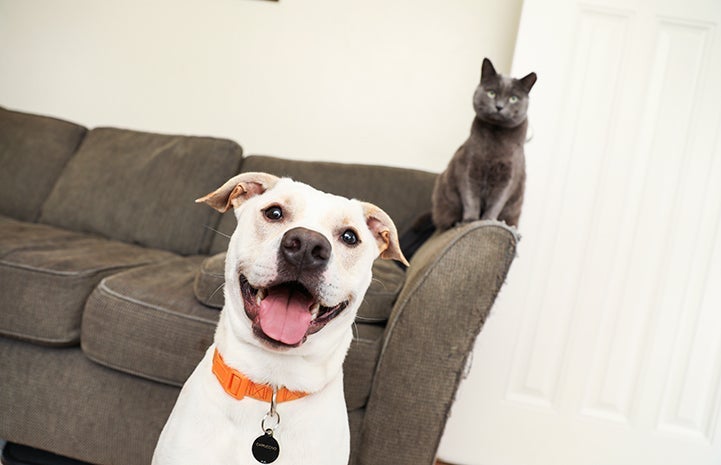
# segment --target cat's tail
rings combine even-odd
[[[419,248],[432,236],[436,229],[433,223],[431,213],[427,212],[418,217],[412,226],[404,233],[400,236],[400,246],[404,256],[409,261]],[[396,263],[404,269],[408,268],[397,261]]]

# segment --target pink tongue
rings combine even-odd
[[[285,344],[294,345],[302,341],[309,327],[312,317],[309,309],[313,300],[303,294],[288,287],[270,288],[268,295],[260,303],[259,320],[261,329],[269,337]]]

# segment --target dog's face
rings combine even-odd
[[[396,229],[388,215],[374,205],[321,192],[305,184],[263,173],[244,173],[231,179],[217,190],[198,200],[224,212],[233,207],[237,220],[237,226],[231,238],[226,258],[225,283],[226,311],[237,337],[277,350],[299,350],[303,347],[322,344],[316,334],[322,331],[331,340],[348,330],[371,280],[371,265],[378,256],[406,262],[399,249]]]

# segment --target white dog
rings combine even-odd
[[[349,457],[349,429],[343,390],[342,364],[352,339],[352,322],[371,280],[371,265],[378,256],[406,262],[399,248],[396,228],[386,213],[371,204],[323,193],[305,184],[263,173],[246,173],[236,176],[215,191],[198,200],[222,212],[233,208],[238,222],[230,241],[225,264],[225,301],[213,343],[184,386],[160,437],[153,458],[152,465],[244,465],[273,462],[277,465],[346,465]]]

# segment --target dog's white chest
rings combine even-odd
[[[228,465],[245,465],[263,463],[254,458],[253,449],[256,439],[263,436],[262,422],[269,410],[271,404],[248,398],[239,401],[232,398],[221,388],[211,370],[211,349],[183,387],[175,407],[161,435],[153,459],[153,465],[195,465],[201,463],[214,463]],[[318,465],[346,465],[349,452],[349,431],[342,389],[342,377],[334,380],[323,390],[301,399],[279,403],[276,408],[281,420],[272,434],[280,449],[274,465],[295,465],[307,463]]]

